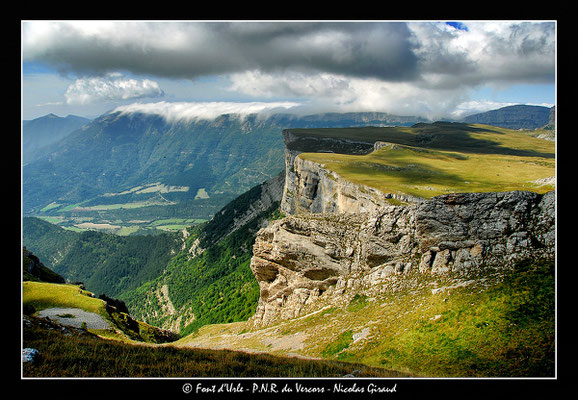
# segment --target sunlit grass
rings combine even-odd
[[[99,299],[91,297],[91,293],[81,289],[77,285],[65,284],[57,284],[42,282],[34,282],[28,281],[23,283],[23,303],[24,307],[32,305],[36,311],[38,311],[49,308],[80,308],[88,312],[93,312],[105,317],[109,316],[105,310],[105,302]]]
[[[39,350],[41,356],[38,362],[23,364],[23,377],[30,377],[342,377],[356,369],[361,372],[361,376],[369,377],[400,376],[396,373],[382,368],[367,367],[363,365],[320,360],[308,360],[279,357],[263,354],[249,354],[241,352],[175,348],[171,346],[147,346],[124,343],[116,340],[105,340],[89,335],[64,335],[58,331],[43,329],[36,327],[27,327],[24,331],[24,347],[31,347]]]
[[[345,179],[375,188],[386,193],[404,193],[426,198],[450,192],[474,192],[528,190],[544,193],[555,188],[551,185],[537,185],[534,181],[555,175],[555,160],[551,158],[521,156],[497,154],[483,154],[430,150],[408,146],[395,145],[386,147],[367,155],[358,156],[353,155],[318,153],[303,153],[299,157],[322,164],[326,168],[336,172]]]
[[[529,190],[541,193],[555,189],[553,185],[540,185],[532,182],[536,180],[555,176],[555,143],[519,131],[485,125],[439,122],[432,124],[417,124],[412,127],[382,127],[323,129],[295,129],[290,131],[298,137],[325,137],[372,142],[390,143],[380,150],[364,155],[353,155],[326,153],[302,153],[298,157],[316,162],[337,173],[347,180],[373,187],[387,193],[404,193],[426,198],[450,192],[473,192]]]

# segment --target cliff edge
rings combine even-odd
[[[296,157],[302,152],[344,152],[348,154],[367,154],[383,144],[371,139],[348,140],[343,138],[295,136],[289,131],[284,131],[286,150],[285,184],[281,208],[287,216],[260,230],[254,246],[251,268],[260,285],[260,300],[252,322],[258,326],[267,326],[280,320],[296,318],[327,304],[346,304],[356,295],[372,296],[396,289],[391,281],[411,283],[410,278],[425,274],[436,274],[452,276],[459,280],[474,279],[512,268],[519,262],[538,259],[555,260],[555,191],[542,194],[526,191],[475,193],[454,193],[426,199],[397,195],[350,182],[319,164]]]

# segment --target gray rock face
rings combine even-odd
[[[259,325],[266,325],[279,319],[295,318],[302,314],[305,307],[315,303],[322,296],[329,301],[337,301],[343,287],[370,286],[383,277],[414,271],[436,274],[449,273],[465,274],[487,270],[509,268],[517,261],[542,258],[553,259],[555,255],[555,215],[554,211],[555,192],[544,194],[518,191],[499,193],[468,193],[439,196],[416,205],[402,206],[384,206],[372,212],[358,213],[324,213],[290,216],[275,222],[260,231],[255,242],[251,267],[260,285],[261,295],[254,322]]]
[[[354,183],[343,178],[335,172],[326,169],[317,163],[297,157],[288,150],[286,156],[287,166],[285,180],[285,190],[282,197],[281,208],[284,213],[294,215],[306,213],[360,213],[375,212],[381,207],[388,204],[388,199],[392,198],[409,203],[419,203],[424,200],[413,196],[394,193],[384,193],[369,186]]]
[[[281,210],[288,215],[293,215],[305,213],[357,213],[374,212],[388,203],[387,199],[393,198],[408,203],[421,203],[423,199],[410,195],[395,193],[385,193],[368,186],[354,183],[343,178],[336,173],[326,169],[320,164],[297,157],[304,151],[311,152],[319,151],[358,155],[367,154],[374,150],[387,146],[396,146],[394,144],[378,141],[357,141],[334,138],[312,137],[304,137],[295,135],[289,130],[285,130],[283,134],[285,145],[285,188],[281,202]]]
[[[533,192],[515,191],[516,192],[451,194],[437,197],[425,202],[416,208],[416,234],[419,240],[420,251],[424,253],[420,265],[420,270],[431,268],[432,272],[455,270],[466,270],[484,265],[498,267],[511,264],[524,259],[555,258],[555,191],[541,195]]]
[[[288,217],[273,223],[259,232],[253,250],[253,257],[251,261],[251,268],[260,286],[260,301],[254,318],[258,323],[265,324],[278,318],[293,318],[299,316],[303,306],[312,302],[331,286],[336,284],[339,277],[346,275],[358,265],[354,261],[358,256],[358,236],[362,221],[360,217],[353,215],[326,215],[320,214],[307,217]],[[342,229],[346,225],[350,229]]]

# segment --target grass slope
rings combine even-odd
[[[160,343],[175,340],[178,336],[168,333],[148,324],[135,320],[128,314],[109,308],[104,301],[94,297],[92,293],[82,289],[78,285],[28,281],[23,283],[22,290],[22,306],[27,314],[33,314],[44,309],[55,308],[78,308],[87,312],[94,313],[102,317],[111,324],[112,329],[90,329],[89,331],[101,337],[128,342],[139,342]]]
[[[23,346],[38,349],[41,355],[38,362],[24,364],[22,373],[24,377],[204,377],[337,377],[346,375],[357,369],[362,377],[389,377],[402,375],[382,368],[372,368],[357,364],[321,360],[317,361],[277,357],[269,355],[252,355],[241,352],[181,349],[170,346],[137,346],[117,341],[104,340],[93,335],[83,334],[65,335],[55,329],[47,329],[33,319],[33,323],[25,325],[23,336]]]
[[[174,346],[222,349],[243,349],[280,355],[297,355],[352,362],[399,371],[413,376],[436,377],[553,377],[555,372],[555,296],[554,263],[521,264],[504,276],[464,277],[434,276],[413,273],[409,276],[393,277],[384,293],[370,297],[358,294],[350,303],[339,306],[320,304],[320,311],[260,329],[244,322],[234,324],[205,326],[194,334],[174,342]]]
[[[23,282],[23,307],[33,306],[36,311],[54,307],[63,308],[80,308],[88,312],[93,312],[105,318],[109,318],[105,308],[105,302],[99,299],[92,297],[90,292],[80,289],[79,286],[70,284],[58,284],[42,282]]]

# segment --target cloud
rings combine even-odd
[[[470,100],[467,95],[482,86],[503,87],[527,83],[555,84],[556,26],[553,21],[498,21],[324,22],[227,22],[53,21],[25,21],[22,25],[22,61],[48,63],[63,73],[71,72],[84,77],[76,81],[69,89],[70,101],[82,102],[100,98],[122,98],[122,93],[146,96],[159,96],[160,88],[144,87],[145,79],[122,89],[114,85],[98,85],[112,80],[105,74],[120,71],[162,78],[194,79],[206,76],[217,76],[230,82],[229,90],[261,99],[296,99],[312,108],[350,111],[361,110],[435,116],[454,111],[455,107]]]
[[[437,76],[436,84],[473,84],[489,80],[552,80],[554,71],[555,37],[555,24],[551,22],[506,21],[424,22],[220,22],[59,21],[30,21],[22,23],[23,60],[47,62],[62,70],[91,75],[117,71],[130,71],[136,74],[150,74],[165,77],[188,78],[217,74],[237,73],[257,69],[266,73],[303,72],[310,74],[327,73],[359,78],[374,78],[386,81],[427,81],[428,76]]]
[[[553,83],[555,71],[555,26],[553,22],[487,21],[481,22],[474,21],[463,24],[460,30],[446,24],[409,23],[408,26],[413,35],[416,55],[419,59],[420,80],[422,85],[445,88],[470,87],[486,84]]]
[[[82,78],[74,81],[67,89],[65,95],[67,104],[87,104],[110,101],[134,99],[149,97],[161,97],[165,94],[160,88],[157,82],[147,79],[139,80],[126,78],[120,74],[116,73],[110,73],[103,77]]]
[[[118,107],[111,112],[120,112],[121,114],[140,113],[156,115],[160,115],[169,122],[199,120],[211,120],[223,114],[232,114],[242,119],[250,114],[265,114],[277,112],[284,112],[292,108],[300,106],[300,103],[290,102],[167,102],[166,101],[153,103],[136,103]]]
[[[327,74],[309,75],[302,73],[288,73],[270,74],[257,71],[250,71],[243,73],[231,75],[231,90],[254,96],[271,96],[306,98],[307,102],[300,108],[300,112],[317,112],[332,111],[347,112],[380,111],[403,115],[422,115],[432,119],[445,115],[453,110],[456,105],[465,100],[467,91],[463,89],[442,90],[416,86],[408,82],[388,82],[373,78],[353,78],[342,75]]]
[[[262,23],[258,22],[184,22],[86,21],[29,21],[23,23],[22,42],[24,60],[46,61],[64,72],[70,71],[92,75],[121,70],[139,74],[152,74],[165,77],[182,78],[193,78],[206,75],[231,73],[254,69],[273,71],[292,69],[314,72],[326,72],[357,76],[377,77],[390,80],[408,79],[414,75],[417,60],[411,49],[409,29],[402,23],[352,23],[292,22]]]

